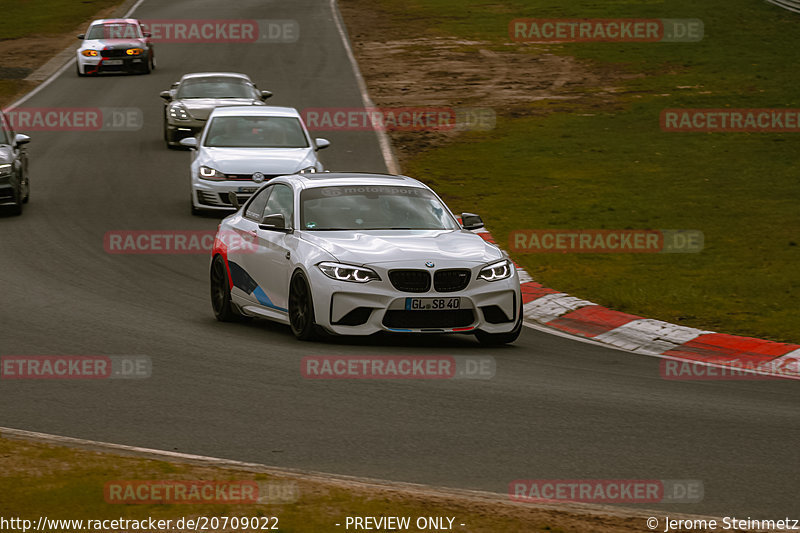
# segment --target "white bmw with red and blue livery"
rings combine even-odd
[[[106,72],[149,73],[156,67],[154,48],[150,38],[151,36],[137,19],[100,19],[92,22],[86,33],[77,36],[82,42],[76,53],[78,76],[84,76]]]
[[[210,275],[212,307],[219,321],[234,321],[249,317],[260,317],[288,324],[296,337],[307,341],[321,334],[368,335],[382,331],[398,333],[451,333],[474,334],[483,344],[503,344],[515,341],[522,327],[520,282],[515,266],[503,251],[471,231],[484,225],[477,215],[462,213],[463,226],[432,190],[415,179],[403,176],[351,173],[313,173],[276,177],[258,190],[237,212],[221,221],[213,249]]]

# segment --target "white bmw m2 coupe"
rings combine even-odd
[[[382,331],[398,333],[451,333],[474,334],[482,344],[503,344],[513,342],[520,334],[522,323],[520,282],[515,266],[502,250],[470,231],[484,226],[478,215],[462,213],[462,224],[431,189],[415,179],[403,176],[351,173],[313,173],[276,177],[258,190],[238,211],[221,221],[213,248],[210,273],[212,307],[219,321],[235,321],[247,317],[261,317],[288,324],[296,337],[307,341],[321,334],[367,335]],[[236,205],[236,193],[231,193],[231,202]]]

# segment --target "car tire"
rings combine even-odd
[[[198,216],[203,214],[203,210],[199,208],[198,208],[194,205],[193,200],[190,200],[191,210],[191,214],[195,216]]]
[[[150,74],[151,72],[151,62],[149,58],[148,58],[141,70],[142,75],[143,74]]]
[[[313,301],[311,291],[305,275],[300,270],[292,276],[289,289],[288,310],[290,327],[292,332],[296,338],[302,341],[312,341],[319,337],[319,328],[315,322]]]
[[[23,210],[24,199],[21,198],[22,191],[21,189],[16,192],[16,203],[8,209],[12,216],[18,216],[22,214]]]
[[[175,145],[172,140],[170,136],[166,121],[164,121],[163,126],[163,135],[165,143],[168,149],[176,149],[180,146]]]
[[[210,290],[212,306],[216,319],[222,322],[239,322],[244,321],[247,317],[243,316],[235,307],[231,300],[230,283],[227,268],[224,260],[221,255],[216,255],[212,263],[210,274]]]
[[[480,330],[476,331],[475,335],[480,344],[487,346],[496,346],[513,343],[518,338],[522,330],[523,318],[523,309],[521,301],[518,312],[517,321],[513,330],[506,333],[497,333],[493,334],[484,332]]]
[[[81,77],[85,77],[88,75],[81,71],[81,68],[79,63],[76,63],[76,71],[78,76]]]
[[[156,68],[156,59],[154,55],[155,54],[151,54],[150,63],[150,68],[151,70],[155,70]]]
[[[30,179],[26,178],[25,183],[25,189],[26,193],[23,199],[23,204],[27,204],[29,202],[30,196],[30,187],[29,180]]]

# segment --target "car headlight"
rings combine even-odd
[[[477,278],[490,282],[496,281],[508,278],[513,274],[513,266],[509,260],[503,260],[484,267],[479,273]]]
[[[0,177],[7,177],[11,175],[12,171],[12,165],[10,164],[0,164]]]
[[[169,114],[172,119],[181,121],[190,120],[190,116],[187,110],[183,104],[178,103],[170,105],[169,110]]]
[[[81,54],[86,57],[97,57],[99,54],[97,50],[94,50],[89,49],[81,51]]]
[[[218,181],[226,179],[226,175],[219,171],[210,167],[204,165],[199,167],[199,178],[207,180],[211,180]]]
[[[317,171],[316,167],[312,166],[309,166],[297,172],[297,174],[314,173],[318,172]]]
[[[131,48],[126,51],[127,55],[136,56],[140,55],[144,52],[142,48]]]
[[[320,270],[327,276],[338,281],[346,281],[360,283],[366,283],[370,281],[379,281],[380,277],[372,270],[368,268],[331,262],[324,262],[317,265]]]

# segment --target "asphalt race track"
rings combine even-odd
[[[483,350],[472,337],[427,338],[380,337],[315,344],[296,342],[288,328],[259,320],[243,325],[216,323],[210,308],[207,255],[112,255],[105,252],[102,239],[108,230],[213,230],[219,219],[189,215],[188,152],[165,149],[161,135],[162,100],[157,95],[187,71],[230,70],[248,73],[261,88],[275,92],[269,103],[299,108],[362,106],[355,77],[338,34],[328,0],[264,1],[146,0],[133,16],[144,19],[295,19],[302,33],[296,44],[157,44],[158,69],[151,75],[78,78],[73,67],[25,103],[24,107],[131,107],[143,110],[144,127],[128,132],[31,132],[31,202],[21,217],[0,216],[0,355],[147,355],[154,361],[152,378],[137,380],[63,381],[0,380],[0,426],[312,470],[505,493],[513,479],[699,479],[705,484],[704,502],[662,507],[686,513],[778,518],[797,511],[800,427],[800,390],[793,381],[681,382],[660,379],[658,359],[620,352],[526,328],[517,344],[501,349]],[[365,355],[492,355],[498,372],[492,380],[366,381],[310,381],[300,376],[301,357],[328,354]],[[329,170],[386,171],[376,137],[369,132],[321,132],[333,145],[320,155]]]

